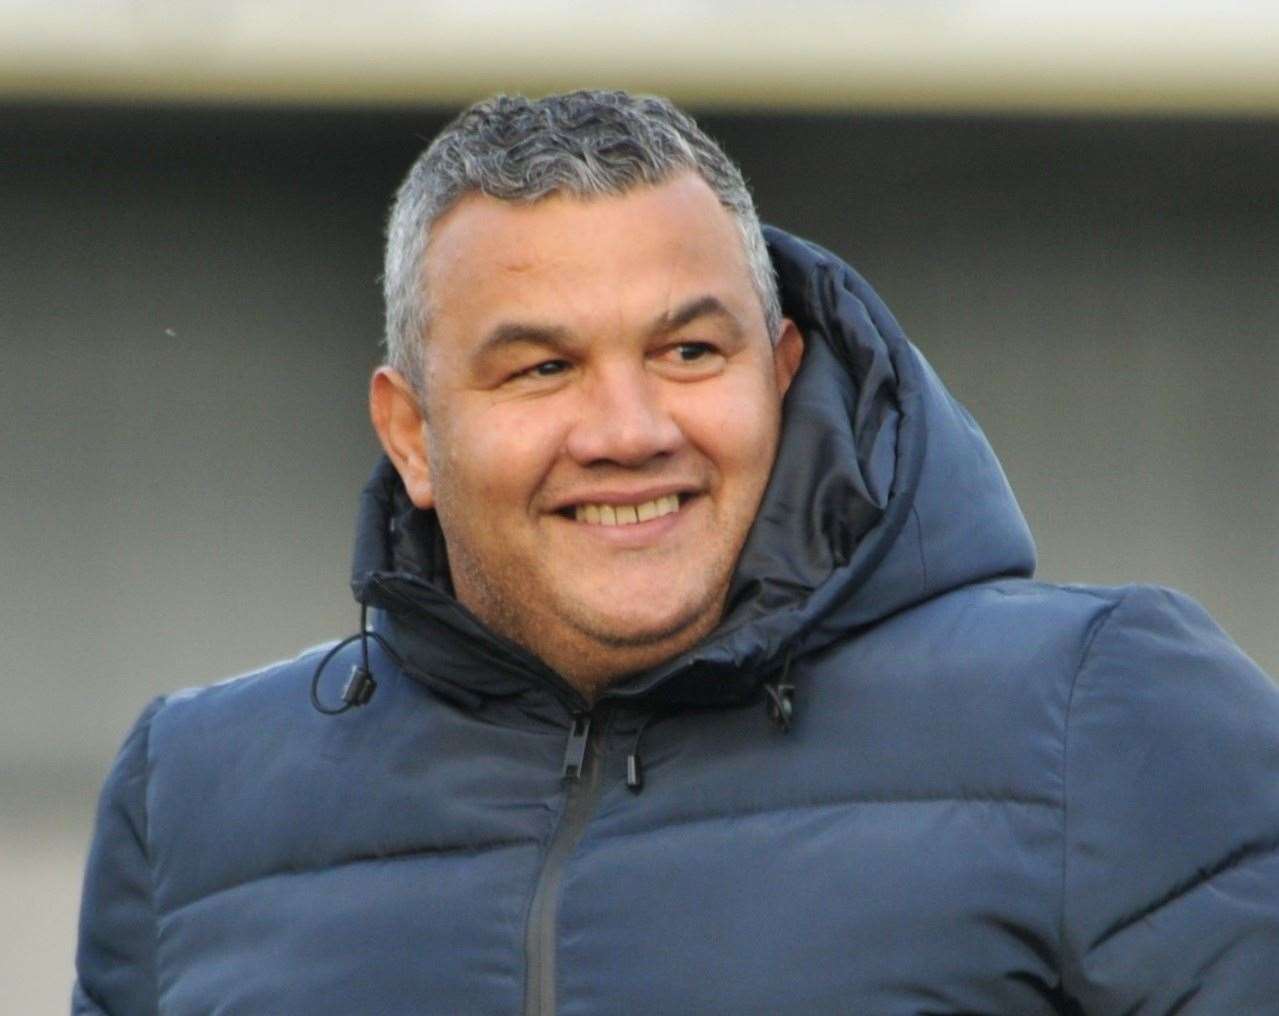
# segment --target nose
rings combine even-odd
[[[664,402],[663,382],[637,365],[627,365],[599,373],[581,388],[577,416],[568,435],[567,449],[572,459],[583,465],[610,463],[634,467],[641,465],[656,457],[675,453],[685,440],[682,430]]]

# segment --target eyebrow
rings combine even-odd
[[[574,343],[573,332],[566,327],[525,322],[502,322],[490,329],[472,353],[472,361],[478,361],[513,345],[536,345],[559,349],[571,347]],[[736,317],[720,299],[713,295],[704,295],[692,299],[677,308],[663,312],[648,326],[647,333],[650,337],[673,332],[695,321],[708,317],[721,317],[729,322],[736,334],[742,331]]]
[[[569,345],[571,334],[567,328],[518,322],[505,322],[496,326],[488,332],[471,354],[471,360],[477,361],[513,345],[537,345],[560,348]]]
[[[721,317],[727,320],[735,331],[740,331],[740,325],[734,315],[720,299],[712,295],[706,295],[692,299],[673,311],[665,312],[650,328],[650,335],[658,335],[675,331],[704,317]]]

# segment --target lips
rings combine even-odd
[[[614,526],[624,526],[652,520],[677,512],[680,504],[679,496],[674,493],[631,504],[580,503],[574,507],[574,519],[589,525]]]

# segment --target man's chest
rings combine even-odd
[[[743,790],[729,802],[713,792],[721,767],[658,737],[644,795],[626,792],[616,752],[601,757],[594,793],[572,787],[541,802],[471,804],[493,811],[469,831],[441,829],[437,818],[457,808],[420,801],[420,846],[403,840],[415,817],[399,815],[395,845],[370,834],[361,849],[323,866],[274,872],[159,915],[162,1012],[218,1012],[397,1013],[586,1013],[1052,1012],[1061,817],[1051,803],[1030,799],[933,795],[874,797],[858,790],[855,779],[831,794],[829,784],[777,800],[766,785]],[[780,786],[803,780],[785,764],[772,775]]]

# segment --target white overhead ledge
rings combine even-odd
[[[321,104],[457,103],[501,89],[532,94],[590,84],[659,91],[691,104],[733,107],[981,112],[1272,114],[1279,111],[1279,4],[1271,2],[1048,2],[811,0],[806,2],[698,0],[503,2],[468,0],[367,0],[336,3],[292,0],[0,0],[0,100],[240,101]]]

